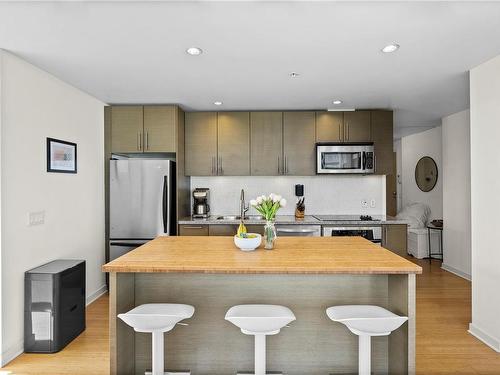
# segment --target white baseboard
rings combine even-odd
[[[14,359],[18,356],[24,352],[24,342],[20,341],[15,345],[3,352],[2,351],[1,366],[3,367]],[[90,294],[86,297],[86,304],[87,306],[93,302],[101,296],[107,292],[107,287],[105,284],[94,292]]]
[[[444,263],[442,263],[441,268],[456,275],[465,279],[469,281],[471,281],[471,275],[468,274],[462,271]]]
[[[103,295],[107,292],[107,285],[105,284],[98,289],[94,292],[90,294],[86,297],[86,304],[87,306]]]
[[[500,353],[500,340],[486,333],[482,330],[470,323],[468,332],[474,336],[494,350]]]
[[[14,345],[10,348],[2,352],[1,365],[2,368],[4,366],[13,360],[24,352],[24,343],[25,342],[21,341]]]

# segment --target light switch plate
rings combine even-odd
[[[45,211],[37,211],[35,212],[30,212],[28,215],[28,226],[43,225],[45,221]]]

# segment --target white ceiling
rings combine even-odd
[[[438,124],[441,117],[468,108],[468,70],[500,53],[500,3],[462,2],[249,2],[186,2],[114,2],[0,3],[0,47],[12,52],[107,103],[178,103],[187,110],[296,109],[324,109],[330,107],[333,99],[341,98],[345,108],[392,108],[396,110],[396,124],[401,134]],[[382,54],[379,49],[396,40],[402,47],[396,54]],[[201,47],[205,53],[197,57],[186,55],[185,49],[191,46]],[[297,79],[288,77],[293,70],[301,74]],[[224,101],[223,107],[214,107],[214,100]]]

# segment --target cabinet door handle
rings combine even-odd
[[[347,122],[346,124],[347,140],[348,142],[350,137],[350,136],[349,132],[350,134],[349,129],[350,131],[349,126],[349,125]]]
[[[287,156],[285,156],[284,159],[284,174],[288,174],[288,167]]]
[[[142,142],[143,144],[142,139],[142,133],[139,133],[139,151],[142,151]]]
[[[182,228],[187,229],[203,229],[203,227],[201,226],[185,226]]]
[[[339,123],[338,129],[339,137],[339,141],[342,141],[341,130],[342,126],[343,125]]]
[[[146,134],[146,150],[149,150],[149,135],[147,131]]]
[[[137,135],[137,150],[141,151],[140,150],[140,132],[138,132]]]
[[[277,172],[279,176],[280,173],[280,158],[278,154],[277,159]]]
[[[222,175],[224,174],[222,162],[222,155],[220,158],[220,174]]]

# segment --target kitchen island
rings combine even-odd
[[[166,335],[166,367],[174,369],[188,368],[196,375],[232,375],[238,370],[252,369],[253,363],[253,337],[244,335],[223,317],[232,305],[251,303],[281,304],[287,306],[295,313],[297,320],[279,334],[268,338],[268,371],[279,370],[290,375],[341,373],[357,373],[357,338],[342,325],[329,320],[325,313],[326,307],[345,304],[372,304],[384,307],[398,314],[408,316],[408,322],[389,336],[374,338],[372,348],[372,368],[375,373],[410,374],[415,373],[415,275],[423,272],[419,266],[359,237],[284,237],[277,240],[275,249],[268,251],[261,248],[253,252],[242,252],[234,246],[232,237],[187,237],[160,237],[103,266],[103,270],[110,273],[110,356],[111,374],[143,374],[150,366],[151,343],[149,335],[135,332],[118,319],[116,315],[144,303],[183,303],[192,305],[197,309],[188,327],[178,327]]]

